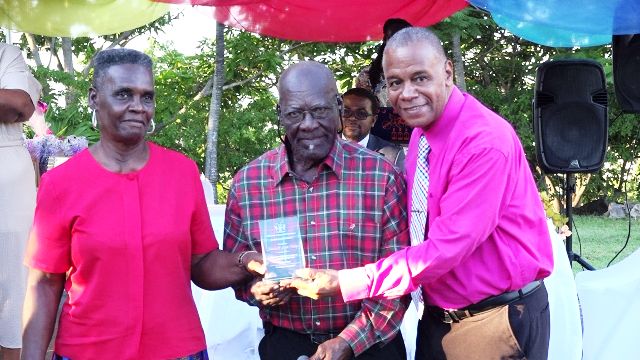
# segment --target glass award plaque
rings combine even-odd
[[[299,227],[299,221],[297,216],[293,216],[259,221],[262,249],[263,261],[266,267],[266,272],[264,278],[270,280],[278,280],[292,278],[295,271],[305,267],[305,259]]]

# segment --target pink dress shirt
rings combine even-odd
[[[52,273],[68,273],[65,289],[69,293],[61,313],[55,348],[57,354],[74,359],[168,359],[186,356],[205,349],[205,338],[191,292],[191,255],[206,253],[218,247],[212,229],[197,166],[193,161],[174,151],[149,143],[150,156],[146,165],[139,171],[123,174],[109,172],[94,159],[89,151],[85,150],[44,175],[38,194],[34,225],[27,262],[28,266]]]
[[[444,308],[462,308],[493,295],[520,288],[533,280],[545,278],[553,269],[552,248],[542,203],[520,141],[509,123],[491,111],[470,95],[461,93],[455,86],[441,117],[427,129],[415,128],[411,137],[406,162],[408,194],[412,192],[419,138],[424,133],[432,149],[429,159],[428,228],[424,243],[401,250],[377,262],[359,268],[340,270],[339,277],[343,298],[348,301],[369,297],[391,298],[408,293],[422,284],[426,303]],[[410,195],[407,207],[412,208]]]

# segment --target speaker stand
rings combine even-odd
[[[576,182],[573,174],[565,174],[565,213],[568,219],[567,225],[571,233],[572,231],[573,218],[572,211],[572,196],[575,191]],[[574,253],[572,250],[572,235],[568,235],[565,240],[566,245],[566,249],[570,264],[574,261],[580,264],[584,268],[592,271],[596,269],[578,254]]]

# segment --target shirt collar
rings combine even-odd
[[[446,141],[447,135],[450,132],[459,116],[460,111],[465,101],[464,94],[455,86],[453,86],[451,93],[440,117],[427,129],[421,129],[427,138],[428,142],[432,147],[440,141]]]
[[[357,142],[361,146],[366,148],[370,137],[370,136],[369,132],[364,138]],[[346,141],[350,141],[349,139],[345,138],[344,134],[342,134],[342,139]]]
[[[334,145],[327,156],[319,166],[320,167],[325,166],[325,165],[335,173],[339,180],[344,176],[342,175],[345,157],[345,151],[342,145],[348,141],[340,139],[337,136]],[[285,144],[282,144],[276,149],[275,164],[273,171],[274,186],[278,185],[286,177],[293,173],[289,166],[288,158]]]
[[[281,144],[276,150],[275,162],[274,165],[273,174],[274,186],[278,184],[283,178],[289,174],[289,165],[287,159],[286,147],[285,144]]]
[[[369,140],[370,136],[368,133],[363,139],[358,142],[360,145],[366,148]]]

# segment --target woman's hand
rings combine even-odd
[[[206,254],[196,254],[192,255],[191,270],[191,278],[194,283],[201,288],[209,290],[217,290],[249,281],[251,279],[256,276],[261,276],[264,272],[261,255],[255,251],[251,251],[242,253],[231,253],[217,249],[215,249]]]
[[[246,271],[254,275],[259,276],[264,276],[266,269],[263,263],[262,255],[256,251],[247,251],[239,254],[238,260],[239,264],[244,267]]]

